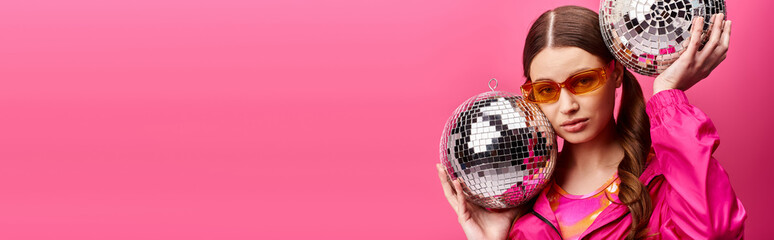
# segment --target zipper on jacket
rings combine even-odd
[[[559,236],[561,240],[563,238],[561,234],[557,228],[545,218],[544,217],[533,210],[531,213],[553,228]]]

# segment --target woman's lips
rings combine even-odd
[[[582,131],[587,126],[589,118],[584,120],[579,122],[573,123],[575,124],[563,125],[561,126],[565,131],[573,133],[576,132]]]

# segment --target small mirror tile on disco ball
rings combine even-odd
[[[558,151],[556,135],[548,119],[536,104],[526,102],[521,97],[508,92],[496,91],[490,86],[491,91],[471,97],[459,106],[445,124],[440,143],[440,156],[450,180],[462,179],[462,186],[466,199],[477,205],[491,209],[499,209],[515,207],[531,199],[547,184],[553,172]]]
[[[725,1],[721,0],[601,0],[599,13],[600,28],[607,47],[615,56],[617,60],[621,62],[628,68],[640,74],[648,76],[656,76],[660,74],[676,60],[689,43],[692,21],[694,17],[704,17],[704,26],[702,36],[702,45],[706,43],[709,30],[710,18],[713,14],[726,13]]]

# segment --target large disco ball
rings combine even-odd
[[[515,207],[529,200],[543,188],[552,174],[557,156],[556,135],[549,121],[536,104],[525,102],[522,98],[511,93],[492,90],[472,97],[460,105],[448,120],[444,128],[440,144],[440,155],[450,180],[462,179],[462,185],[466,198],[477,205],[491,209],[499,209]]]
[[[676,60],[689,43],[692,21],[693,17],[704,17],[704,26],[702,36],[702,45],[706,43],[709,30],[710,18],[713,14],[726,13],[725,1],[721,0],[600,0],[599,22],[603,38],[609,50],[614,54],[618,61],[622,62],[626,67],[640,74],[648,76],[656,76],[660,74]]]

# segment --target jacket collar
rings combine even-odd
[[[554,228],[560,236],[558,221],[555,215],[553,210],[551,209],[550,204],[547,198],[547,193],[552,184],[550,180],[543,189],[538,195],[534,205],[533,206],[533,211],[538,214]]]
[[[616,204],[614,203],[605,208],[595,220],[581,235],[578,239],[583,239],[586,235],[607,224],[623,216],[629,212],[627,206],[623,204]],[[547,198],[547,193],[551,183],[549,182],[537,197],[536,201],[533,207],[533,211],[539,214],[558,231],[559,228],[558,221],[553,211]],[[655,161],[655,154],[652,147],[646,159],[646,168],[640,176],[639,180],[647,185],[654,177],[659,175],[658,168],[658,161]]]
[[[611,204],[602,211],[592,224],[581,235],[579,239],[583,239],[584,236],[605,225],[615,220],[628,213],[628,209],[626,205],[622,204]],[[543,217],[546,222],[551,224],[557,231],[557,232],[561,237],[558,221],[554,212],[551,208],[547,195],[548,189],[552,186],[547,185],[538,196],[532,210]]]
[[[629,212],[627,206],[623,204],[616,204],[614,203],[607,206],[594,221],[580,236],[578,239],[582,239],[588,234],[601,227],[606,225],[623,216]]]

